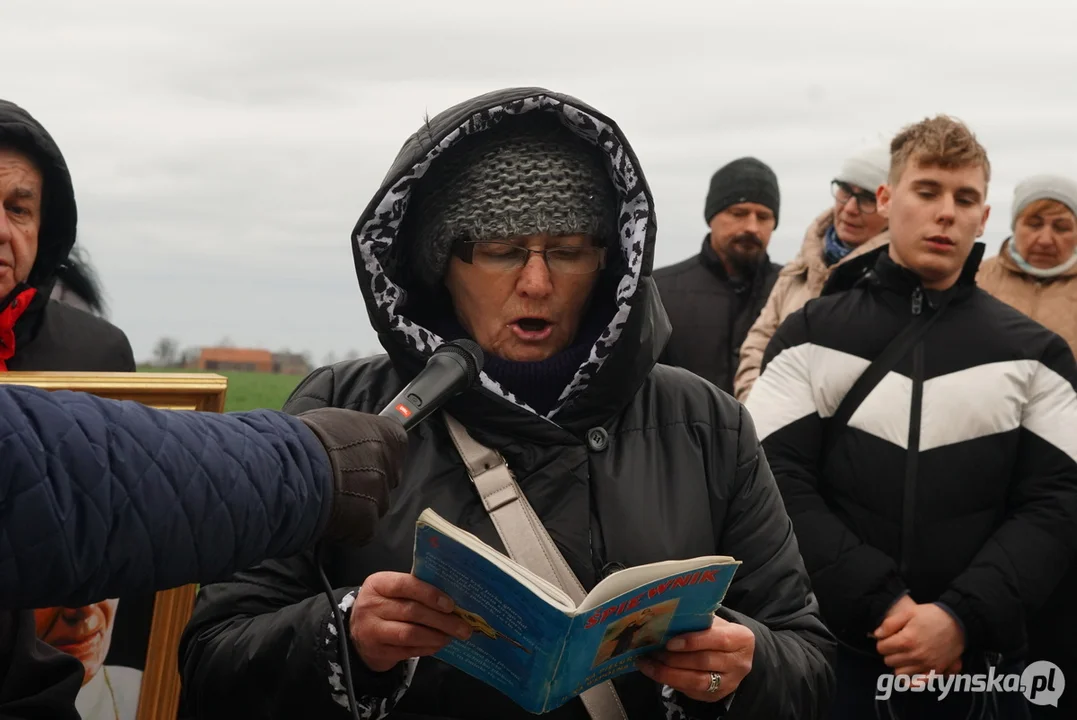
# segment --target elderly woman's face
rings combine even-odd
[[[1063,263],[1071,258],[1077,246],[1077,217],[1065,206],[1056,202],[1047,202],[1030,205],[1019,218],[1014,231],[1014,241],[1018,252],[1031,266],[1042,269],[1050,269]]]
[[[459,321],[485,352],[510,361],[531,362],[544,360],[569,346],[574,340],[604,259],[604,252],[584,236],[554,237],[539,235],[504,242],[476,243],[452,258],[445,281]],[[534,251],[547,251],[547,260],[538,254],[525,255],[524,248]],[[469,262],[458,255],[469,257]]]

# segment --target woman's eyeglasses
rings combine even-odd
[[[837,180],[833,180],[831,185],[832,193],[835,199],[843,205],[847,203],[850,198],[855,198],[857,206],[860,212],[866,214],[871,214],[877,211],[877,200],[875,194],[867,191],[855,191],[852,186],[844,182]]]
[[[465,262],[486,269],[498,272],[509,272],[522,269],[534,254],[541,255],[551,273],[579,275],[592,273],[603,267],[605,262],[605,248],[593,246],[564,245],[535,250],[506,241],[471,241],[463,240],[454,244],[454,253]]]

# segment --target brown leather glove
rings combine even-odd
[[[388,508],[389,494],[397,485],[403,472],[408,442],[407,435],[398,421],[374,415],[345,409],[327,407],[300,413],[297,417],[310,427],[327,451],[332,469],[334,487],[330,516],[323,537],[331,541],[360,545],[370,541],[374,535],[378,521]]]

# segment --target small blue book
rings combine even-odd
[[[417,522],[412,575],[444,591],[457,603],[454,612],[468,623],[473,631],[468,642],[454,640],[434,656],[497,689],[533,715],[552,711],[594,685],[635,670],[635,658],[664,646],[673,636],[709,628],[740,562],[727,556],[710,556],[648,564],[615,572],[600,582],[578,606],[560,589],[436,514],[427,508]]]

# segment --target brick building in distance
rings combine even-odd
[[[313,369],[306,359],[302,354],[282,352],[273,354],[273,372],[277,374],[300,375],[308,375]]]
[[[292,353],[272,353],[267,349],[223,347],[206,347],[201,349],[191,366],[194,369],[206,371],[233,371],[277,374],[306,375],[312,370],[303,355]]]

